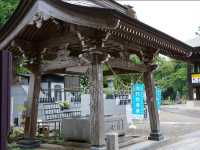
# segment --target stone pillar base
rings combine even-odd
[[[160,133],[151,133],[149,137],[148,136],[148,140],[159,141],[164,139],[163,135]]]
[[[17,143],[20,148],[30,149],[35,148],[41,147],[40,146],[40,141],[35,139],[29,138],[25,138],[23,139],[18,142]]]
[[[89,149],[92,150],[106,150],[106,147],[104,146],[99,147],[97,146],[93,146]]]
[[[110,150],[119,150],[119,149],[118,134],[113,132],[109,133],[107,133],[106,136],[107,149]]]

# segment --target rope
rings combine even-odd
[[[122,84],[122,87],[123,85],[126,89],[127,87],[120,78],[115,72],[112,68],[108,62],[106,63],[113,74],[115,76],[119,79],[120,84]]]

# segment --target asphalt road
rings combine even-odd
[[[200,116],[200,108],[199,110],[197,109],[191,109],[193,108],[187,109],[182,109],[184,108],[174,106],[175,107],[162,107],[162,111],[164,112],[168,112],[177,114],[184,115],[186,116],[199,118]],[[182,106],[184,107],[184,105]]]
[[[183,105],[174,105],[172,106],[163,106],[161,107],[160,118],[161,131],[162,133],[165,138],[165,140],[160,142],[151,142],[147,141],[143,143],[139,143],[123,150],[177,150],[200,150],[200,108],[193,108],[191,107],[189,108]],[[144,120],[140,121],[136,120],[134,122],[136,128],[135,130],[131,129],[129,133],[136,135],[144,136],[148,136],[150,131],[149,125],[149,121],[148,120]]]

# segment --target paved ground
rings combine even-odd
[[[163,146],[157,149],[160,150],[199,150],[200,148],[200,140],[199,142],[200,136],[200,131],[196,131],[198,132],[194,132],[190,134],[189,134],[179,137],[181,139],[176,142],[172,143],[168,145]]]
[[[165,138],[163,141],[159,142],[146,141],[142,143],[135,144],[135,145],[128,148],[124,148],[120,150],[140,150],[144,149],[151,150],[157,150],[155,149],[164,150],[199,150],[200,148],[200,141],[198,137],[200,137],[200,106],[199,108],[193,107],[188,107],[184,105],[176,105],[172,106],[163,106],[161,109],[160,115],[161,127],[161,131],[163,134]],[[129,134],[130,133],[136,135],[140,135],[147,136],[149,133],[149,122],[147,121],[135,121],[136,129],[137,130],[130,130]],[[199,147],[195,149],[195,148],[198,144]]]
[[[184,105],[174,105],[172,106],[162,106],[160,114],[161,127],[161,131],[163,134],[165,138],[164,140],[158,142],[145,140],[140,141],[137,143],[131,146],[124,148],[119,149],[122,150],[200,150],[200,117],[200,106],[199,108],[193,107],[188,107]],[[144,120],[140,121],[136,120],[134,122],[136,129],[130,129],[128,133],[133,136],[137,136],[146,137],[146,140],[150,130],[149,127],[149,122],[148,120]],[[61,146],[57,147],[53,147],[53,145],[43,145],[43,148],[37,150],[50,150],[49,147],[50,147],[57,150],[67,150]]]

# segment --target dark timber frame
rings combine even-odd
[[[13,55],[13,59],[17,60],[23,57],[27,60],[27,65],[33,74],[31,85],[29,91],[30,97],[28,105],[32,106],[27,115],[25,130],[25,135],[30,138],[34,138],[35,134],[35,125],[37,118],[37,101],[39,93],[39,88],[41,75],[48,73],[84,73],[89,72],[91,99],[92,97],[91,114],[91,135],[93,138],[91,145],[97,149],[104,147],[104,127],[103,122],[104,118],[102,80],[103,75],[102,64],[108,62],[114,70],[119,74],[140,72],[144,73],[145,86],[149,111],[151,131],[149,139],[154,140],[161,140],[159,118],[155,103],[155,93],[153,77],[154,61],[154,57],[159,53],[179,60],[189,61],[193,52],[193,48],[168,35],[153,28],[141,22],[135,18],[132,10],[128,7],[123,6],[117,3],[113,0],[105,0],[99,1],[87,0],[87,3],[70,3],[73,1],[51,0],[30,0],[26,1],[22,0],[13,16],[11,18],[0,31],[0,50],[8,49]],[[9,81],[6,77],[7,84],[1,84],[1,104],[3,96],[9,101]],[[141,59],[142,63],[138,65],[130,63],[129,56],[133,54],[137,55]],[[4,79],[5,75],[9,75],[6,66],[9,65],[1,60],[2,64],[0,80]],[[8,120],[0,126],[8,127]],[[1,134],[1,140],[6,141],[5,137]],[[111,72],[107,72],[109,75]],[[1,109],[1,115],[3,110]]]
[[[200,74],[200,59],[199,61],[200,55],[200,47],[195,47],[192,52],[192,54],[190,58],[190,63],[188,65],[188,90],[189,100],[198,100],[199,102],[200,98],[200,83],[192,83],[192,74]],[[194,97],[194,90],[196,94],[196,97]]]
[[[10,92],[11,84],[12,66],[12,60],[11,53],[8,51],[1,51],[0,54],[0,128],[1,126],[0,133],[0,149],[2,150],[6,150],[7,148],[7,139],[6,137],[8,136],[10,120]]]

